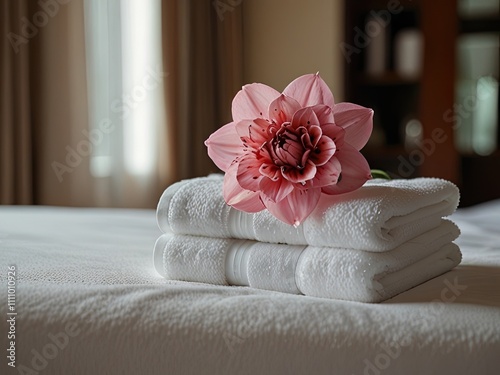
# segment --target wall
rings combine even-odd
[[[321,76],[331,88],[337,103],[344,99],[343,70],[343,57],[339,45],[343,38],[344,18],[343,1],[339,0],[242,0],[243,9],[244,67],[244,83],[260,82],[270,85],[279,91],[283,90],[290,81],[303,74],[320,72]]]

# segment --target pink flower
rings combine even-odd
[[[366,143],[371,134],[373,110],[350,103],[335,104],[332,93],[319,74],[309,74],[297,78],[286,87],[282,94],[267,85],[257,83],[246,85],[236,95],[232,104],[233,121],[213,133],[205,142],[209,155],[217,166],[225,172],[223,191],[225,201],[230,205],[245,212],[257,212],[266,208],[279,219],[289,224],[297,226],[315,209],[322,194],[341,194],[358,189],[371,177],[368,163],[359,151]]]

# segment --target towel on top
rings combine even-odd
[[[157,219],[160,229],[166,233],[184,234],[222,238],[234,238],[254,240],[263,242],[347,248],[367,251],[380,252],[391,250],[407,241],[440,225],[442,217],[446,217],[456,210],[459,200],[459,189],[449,181],[433,178],[421,178],[406,180],[370,180],[361,188],[353,192],[335,196],[323,195],[315,210],[301,225],[296,228],[278,220],[266,210],[253,214],[244,213],[226,205],[222,195],[223,175],[212,175],[207,177],[181,181],[168,187],[160,199],[157,209]]]
[[[167,234],[161,236],[155,244],[154,261],[157,272],[168,279],[208,283],[220,285],[241,285],[250,287],[311,296],[365,302],[380,302],[450,270],[461,262],[461,254],[459,248],[452,242],[460,233],[456,225],[447,220],[441,220],[437,227],[410,240],[390,251],[380,253],[341,248],[278,244],[236,239],[211,238],[198,236]]]

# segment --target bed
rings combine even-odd
[[[153,210],[66,208],[35,206],[0,206],[0,264],[2,348],[1,373],[42,374],[500,374],[500,200],[485,204],[460,210],[451,218],[460,226],[462,233],[457,242],[463,253],[463,262],[459,267],[380,304],[368,304],[291,295],[242,287],[226,287],[164,280],[155,272],[152,259],[153,245],[160,234]]]

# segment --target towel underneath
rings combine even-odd
[[[208,177],[185,180],[174,184],[167,188],[160,199],[157,209],[158,225],[163,232],[221,238],[234,238],[254,240],[263,242],[350,248],[360,250],[379,252],[391,250],[409,240],[438,226],[442,217],[446,217],[455,211],[458,204],[459,194],[457,187],[448,181],[431,178],[422,178],[406,180],[370,180],[361,188],[353,192],[335,196],[323,195],[315,210],[302,224],[296,228],[278,220],[266,210],[253,214],[244,213],[228,206],[222,197],[223,176],[212,175]]]
[[[264,243],[248,240],[212,238],[197,236],[167,234],[160,237],[155,245],[154,261],[157,272],[168,279],[207,283],[221,285],[239,285],[288,293],[301,294],[310,296],[366,302],[380,302],[452,269],[461,262],[461,254],[459,249],[452,241],[459,236],[459,229],[451,221],[443,220],[438,227],[411,240],[390,251],[378,253],[350,249]]]

